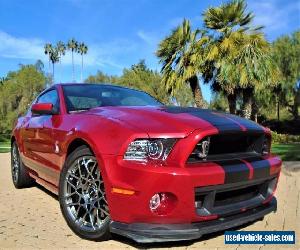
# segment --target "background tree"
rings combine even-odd
[[[209,107],[210,108],[215,110],[224,111],[222,112],[227,112],[229,111],[228,106],[228,100],[223,93],[221,93],[215,92],[217,93],[213,93]]]
[[[59,56],[59,52],[57,47],[54,47],[50,44],[46,44],[44,48],[45,48],[45,54],[47,54],[49,58],[49,64],[51,61],[52,65],[52,83],[54,83],[55,79],[55,63],[59,62],[60,57]]]
[[[34,99],[44,88],[47,78],[41,70],[40,65],[35,64],[33,65],[22,65],[19,70],[10,72],[6,75],[5,80],[0,86],[0,134],[6,134],[10,133],[12,127],[19,114],[24,114],[28,108],[30,104]]]
[[[81,58],[81,82],[83,82],[83,55],[87,54],[88,50],[88,48],[86,44],[82,42],[82,43],[79,44],[78,49],[79,54],[80,52]]]
[[[244,33],[242,32],[234,32],[229,36],[228,40],[232,40],[229,47],[221,48],[221,51],[225,50],[226,57],[221,57],[218,61],[218,67],[219,73],[217,77],[218,82],[225,84],[221,87],[228,92],[238,90],[242,92],[243,103],[242,104],[241,111],[242,116],[248,118],[248,119],[257,117],[257,109],[255,101],[255,92],[275,85],[278,80],[279,72],[278,74],[278,69],[271,58],[270,51],[270,47],[268,43],[264,38],[263,34],[259,32]]]
[[[49,54],[50,60],[52,64],[52,76],[53,78],[52,83],[56,82],[55,81],[55,63],[59,62],[60,59],[59,54],[57,47],[54,47],[50,52]]]
[[[152,70],[148,68],[144,60],[140,60],[139,62],[133,65],[129,68],[125,68],[121,76],[111,76],[98,71],[96,75],[92,75],[87,78],[84,82],[91,83],[112,83],[118,85],[139,89],[145,91],[160,101],[166,104],[175,104],[183,106],[194,106],[193,96],[191,91],[188,86],[184,85],[179,89],[178,93],[175,93],[173,97],[170,97],[169,93],[161,83],[162,81],[162,77],[160,73]]]
[[[213,91],[222,92],[227,97],[229,106],[229,112],[235,114],[236,112],[236,101],[241,91],[239,87],[231,83],[232,82],[222,81],[219,76],[220,72],[220,62],[227,58],[231,52],[231,49],[233,45],[235,34],[243,33],[250,28],[249,26],[254,17],[252,12],[246,12],[246,3],[242,0],[234,0],[221,5],[217,7],[209,7],[203,14],[204,24],[210,35],[210,42],[207,51],[208,52],[204,76],[205,82],[211,83]]]
[[[249,29],[249,25],[252,21],[254,17],[253,13],[246,10],[247,6],[244,0],[233,0],[216,7],[211,7],[206,10],[203,14],[204,23],[206,28],[213,31],[216,31],[215,35],[219,38],[226,39],[232,32],[237,30],[242,31]]]
[[[188,83],[193,94],[194,100],[198,108],[199,107],[206,107],[205,103],[199,83],[198,77],[201,73],[201,67],[204,51],[204,46],[208,39],[198,30],[192,31],[190,23],[187,19],[182,21],[184,22],[171,32],[171,34],[161,41],[156,54],[159,58],[162,65],[163,82],[168,92],[173,95],[187,83]]]
[[[161,84],[161,77],[159,73],[155,71],[153,71],[147,67],[144,60],[140,60],[138,63],[133,65],[129,68],[124,68],[122,76],[118,80],[118,84],[120,85],[138,89],[143,90],[162,102],[168,102],[168,96],[164,90],[163,92],[163,87]]]
[[[293,115],[294,119],[299,119],[300,93],[300,41],[300,30],[296,30],[292,35],[286,35],[279,38],[273,42],[272,46],[273,52],[272,50],[273,59],[277,64],[280,70],[282,78],[279,82],[278,88],[273,89],[273,92],[276,96],[278,101],[277,104],[277,110],[279,110],[280,105],[289,106],[289,112]]]
[[[34,65],[37,71],[43,73],[44,73],[44,62],[43,64],[42,60],[38,59]]]
[[[75,76],[74,61],[74,52],[77,52],[78,50],[78,42],[73,38],[69,40],[67,44],[67,47],[70,51],[71,49],[72,59],[72,80],[75,81]]]
[[[95,75],[91,75],[87,77],[87,79],[83,82],[90,83],[118,83],[119,79],[119,77],[117,76],[113,76],[106,74],[99,70],[98,70],[96,74]]]
[[[50,64],[51,60],[50,62],[50,57],[49,55],[53,48],[52,44],[48,43],[46,43],[44,47],[44,52],[47,56],[48,54],[48,72],[50,76]]]
[[[58,53],[60,65],[60,82],[62,79],[62,68],[61,61],[62,63],[62,58],[65,54],[66,50],[66,46],[62,41],[58,41],[60,42],[57,42],[56,46]]]
[[[229,109],[231,113],[236,113],[237,98],[242,94],[241,116],[248,118],[256,119],[258,111],[257,105],[255,101],[255,92],[262,88],[269,87],[275,84],[278,79],[278,70],[270,55],[270,46],[260,31],[262,27],[251,28],[251,23],[254,17],[253,13],[248,11],[244,0],[234,0],[217,7],[212,7],[203,13],[205,26],[211,36],[210,42],[208,47],[207,60],[206,65],[210,65],[204,73],[206,82],[211,82],[214,90],[222,93],[228,98]]]

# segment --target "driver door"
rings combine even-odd
[[[53,117],[58,115],[39,115],[31,113],[28,119],[24,125],[24,148],[25,164],[37,173],[39,177],[48,180],[52,180],[56,174],[52,160],[52,155],[55,150],[55,146],[52,142],[52,128],[48,126]],[[59,99],[57,91],[55,88],[53,88],[41,94],[37,99],[36,103],[52,103],[59,111]]]

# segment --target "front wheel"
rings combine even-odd
[[[21,159],[18,146],[15,140],[12,144],[11,151],[11,171],[13,183],[15,187],[19,189],[32,186],[34,184],[34,180],[29,176],[28,172]]]
[[[69,227],[79,236],[86,239],[103,241],[110,238],[110,234],[109,229],[110,219],[102,175],[95,156],[92,153],[90,149],[84,146],[78,148],[68,156],[60,177],[59,190],[59,200],[62,213]]]

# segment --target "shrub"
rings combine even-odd
[[[281,143],[285,144],[292,143],[300,143],[300,136],[298,135],[281,134],[275,133],[277,132],[272,131],[271,134],[272,132],[272,142],[275,143]]]
[[[0,142],[5,142],[10,140],[10,134],[0,134]]]

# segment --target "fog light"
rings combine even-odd
[[[175,195],[171,193],[155,193],[151,198],[149,202],[149,207],[152,212],[160,215],[169,213],[170,212],[175,208],[177,201],[177,199]]]
[[[161,203],[161,199],[159,194],[155,194],[150,200],[150,202],[149,206],[152,211],[157,209],[160,205]]]

